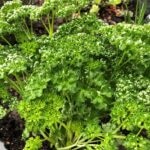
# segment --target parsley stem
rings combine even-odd
[[[23,83],[17,74],[14,74],[15,77],[18,84],[18,86],[22,92],[20,93],[23,93]]]
[[[54,9],[52,12],[52,19],[50,31],[51,31],[50,34],[51,32],[50,37],[54,36],[53,35],[54,29],[54,15],[55,17],[54,13]]]
[[[17,85],[15,81],[14,81],[8,77],[5,76],[5,80],[9,83],[11,87],[15,90],[21,95],[22,95],[22,91],[18,85]]]
[[[122,122],[117,129],[113,132],[114,134],[117,133],[125,122],[127,120],[123,120]]]
[[[10,42],[3,36],[1,36],[2,39],[10,46],[11,46]]]
[[[126,137],[122,135],[114,135],[113,137],[117,139],[125,139]]]
[[[66,150],[71,149],[76,146],[76,142],[75,144],[65,147],[59,148],[56,149],[58,150]]]
[[[140,129],[136,135],[136,136],[140,136],[139,135],[143,129],[144,128],[140,128]]]
[[[49,29],[48,28],[42,18],[41,21],[45,29],[48,33],[50,35]]]
[[[25,19],[23,20],[24,24],[25,27],[27,32],[26,32],[28,35],[29,39],[31,39],[31,35],[30,30],[27,24]]]
[[[48,136],[41,130],[40,131],[41,135],[43,136],[45,140],[49,141],[51,144],[51,142]]]
[[[125,59],[126,52],[127,51],[125,51],[122,56],[117,65],[117,66],[121,66],[120,65],[123,61],[124,57]]]

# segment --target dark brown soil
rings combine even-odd
[[[15,112],[12,112],[7,115],[2,119],[0,121],[0,142],[1,140],[4,144],[7,150],[23,150],[24,146],[25,146],[25,142],[22,139],[22,133],[24,129],[24,121],[19,117],[18,113],[14,111]],[[44,143],[43,141],[43,145],[41,149],[42,150],[54,150],[49,147],[49,143],[45,141]]]
[[[0,141],[4,142],[5,146],[7,149],[8,150],[22,150],[24,146],[24,144],[25,144],[23,140],[21,140],[22,136],[22,133],[24,128],[24,124],[23,120],[21,120],[18,114],[16,113],[18,112],[12,112],[10,113],[1,120],[0,121]]]

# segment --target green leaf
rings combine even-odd
[[[121,0],[109,0],[109,4],[116,5],[120,4],[121,2]]]
[[[31,137],[27,140],[25,146],[23,150],[39,150],[42,146],[42,141],[39,136],[34,137],[36,138]]]
[[[0,119],[1,119],[7,114],[7,110],[0,105]]]

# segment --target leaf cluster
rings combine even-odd
[[[146,145],[149,145],[149,136],[150,130],[149,126],[150,114],[150,62],[150,39],[149,35],[150,29],[149,25],[140,26],[120,23],[114,26],[110,26],[102,22],[94,15],[82,15],[59,27],[52,37],[45,35],[39,36],[32,32],[32,28],[26,24],[27,18],[31,21],[38,19],[46,15],[52,15],[53,10],[57,16],[61,15],[66,16],[71,14],[86,5],[88,1],[64,1],[60,3],[62,1],[48,0],[43,3],[37,10],[37,6],[24,6],[18,1],[7,2],[1,9],[0,14],[0,21],[4,22],[0,25],[1,37],[5,42],[0,45],[0,98],[3,103],[8,102],[13,105],[10,99],[17,99],[17,102],[12,109],[17,109],[20,115],[25,121],[25,128],[23,136],[26,141],[25,150],[39,150],[43,141],[48,141],[53,148],[60,150],[94,149],[115,150],[121,145],[130,150],[131,149],[147,150]],[[11,34],[14,34],[16,41],[14,45],[5,38]],[[6,28],[8,26],[12,26],[13,30]],[[141,135],[145,129],[146,136]],[[104,121],[107,116],[110,118]],[[24,33],[19,32],[23,29]],[[128,134],[123,133],[127,130]]]

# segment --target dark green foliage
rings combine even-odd
[[[9,102],[11,110],[16,109],[25,121],[25,129],[22,137],[27,141],[24,150],[38,150],[42,146],[42,142],[46,140],[50,142],[50,146],[58,150],[70,150],[85,149],[89,150],[93,149],[98,150],[117,150],[120,144],[128,149],[143,150],[148,150],[150,129],[149,125],[150,115],[150,62],[149,64],[150,56],[150,25],[141,26],[125,24],[118,24],[114,26],[110,26],[97,19],[94,15],[83,15],[59,27],[57,31],[49,37],[48,35],[37,36],[28,24],[32,22],[31,12],[41,17],[52,11],[55,6],[46,4],[52,1],[45,1],[44,5],[39,7],[37,11],[34,7],[28,6],[23,6],[20,2],[15,1],[4,4],[0,12],[0,21],[4,23],[0,25],[0,32],[1,38],[5,43],[0,45],[0,98],[3,104]],[[6,37],[11,34],[15,35],[16,43],[12,44]],[[87,1],[81,1],[78,9],[87,4]],[[0,107],[0,116],[5,115],[4,109]],[[70,4],[80,1],[66,1],[70,9]],[[17,13],[16,16],[12,15],[15,11],[21,11],[21,13]],[[105,116],[111,116],[108,120],[104,121]],[[12,26],[13,30],[6,28],[7,25]],[[20,27],[24,29],[24,33],[20,33]],[[141,135],[145,129],[147,136]],[[64,11],[66,17],[71,14],[69,13]],[[56,16],[60,9],[56,9]],[[128,131],[127,135],[122,131]],[[70,10],[76,12],[76,9]]]

